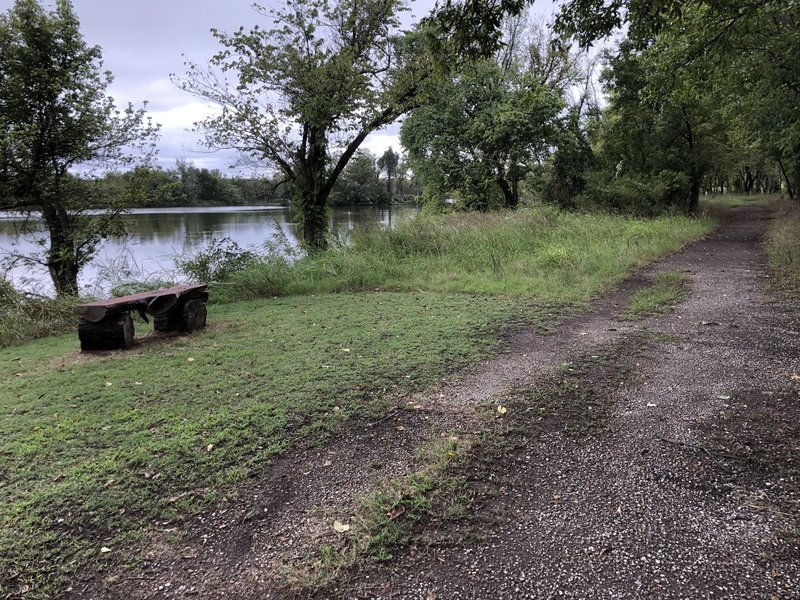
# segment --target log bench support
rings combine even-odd
[[[136,309],[143,317],[146,312],[154,317],[154,329],[158,332],[191,332],[205,328],[207,314],[206,305],[208,294],[205,285],[183,285],[170,288],[81,305],[77,309],[79,319],[78,332],[82,351],[93,351],[132,348],[134,340],[134,332],[131,311]]]

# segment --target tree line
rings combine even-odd
[[[311,252],[326,249],[329,205],[418,195],[431,209],[512,210],[525,201],[550,202],[567,209],[589,208],[652,214],[668,209],[696,213],[701,194],[730,191],[799,193],[800,187],[800,128],[798,124],[800,3],[793,0],[653,0],[565,0],[553,27],[535,26],[526,15],[527,0],[446,0],[411,29],[400,24],[405,0],[297,0],[273,10],[255,6],[260,25],[227,33],[211,29],[221,48],[207,63],[191,64],[175,84],[222,109],[196,126],[208,148],[235,149],[246,163],[262,168],[262,180],[232,178],[184,163],[163,171],[150,163],[158,128],[147,119],[146,107],[118,109],[105,93],[112,77],[101,69],[101,51],[83,41],[71,2],[58,0],[50,13],[36,0],[17,0],[0,21],[0,208],[42,212],[50,237],[41,261],[48,266],[59,294],[77,292],[77,272],[119,222],[113,217],[133,204],[291,202],[299,218],[304,245]],[[360,148],[370,134],[401,119],[402,151],[373,156]],[[584,50],[613,34],[619,37],[598,59]]]
[[[149,165],[139,165],[127,171],[106,173],[91,182],[97,197],[102,199],[115,198],[120,199],[125,208],[152,208],[198,206],[291,205],[294,191],[292,185],[269,176],[254,177],[232,176],[215,169],[199,168],[184,160],[178,160],[174,168],[165,168]],[[331,205],[383,205],[392,202],[413,202],[421,191],[418,181],[409,170],[408,162],[390,147],[379,158],[365,150],[359,150],[350,161],[334,185],[330,197]]]

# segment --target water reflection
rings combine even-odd
[[[264,243],[280,239],[294,247],[298,246],[299,228],[292,220],[291,210],[285,207],[218,207],[200,208],[138,209],[122,216],[129,235],[109,239],[92,262],[81,271],[80,288],[90,293],[102,293],[118,280],[128,278],[139,279],[172,278],[176,276],[174,259],[206,245],[213,239],[230,238],[244,248],[263,248]],[[354,227],[374,223],[384,227],[393,227],[399,222],[416,214],[418,209],[410,207],[335,207],[330,214],[331,232],[344,239]],[[0,258],[15,254],[26,255],[41,251],[36,239],[45,237],[41,223],[30,223],[25,226],[33,233],[19,235],[24,223],[17,215],[0,212]],[[8,273],[15,286],[50,294],[52,289],[46,269],[17,266]]]

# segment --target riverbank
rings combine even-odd
[[[188,338],[160,339],[147,335],[133,352],[86,356],[78,354],[73,334],[0,350],[0,376],[4,391],[0,452],[5,498],[1,510],[0,569],[3,593],[26,589],[28,598],[45,598],[64,590],[82,564],[102,569],[142,559],[155,540],[179,539],[189,518],[236,499],[287,453],[303,450],[323,452],[332,435],[378,421],[395,411],[418,411],[404,403],[421,391],[501,349],[509,331],[526,324],[547,331],[566,313],[622,280],[628,272],[710,231],[713,222],[672,217],[650,221],[524,210],[516,215],[454,216],[373,238],[303,265],[288,279],[281,298],[212,306],[208,331]]]

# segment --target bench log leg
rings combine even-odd
[[[206,301],[203,299],[194,299],[174,307],[165,313],[154,316],[154,330],[160,332],[191,332],[205,328],[207,316]]]
[[[130,311],[111,316],[96,323],[80,318],[78,326],[78,332],[82,351],[91,351],[121,349],[128,349],[133,346],[134,338],[134,330]]]

